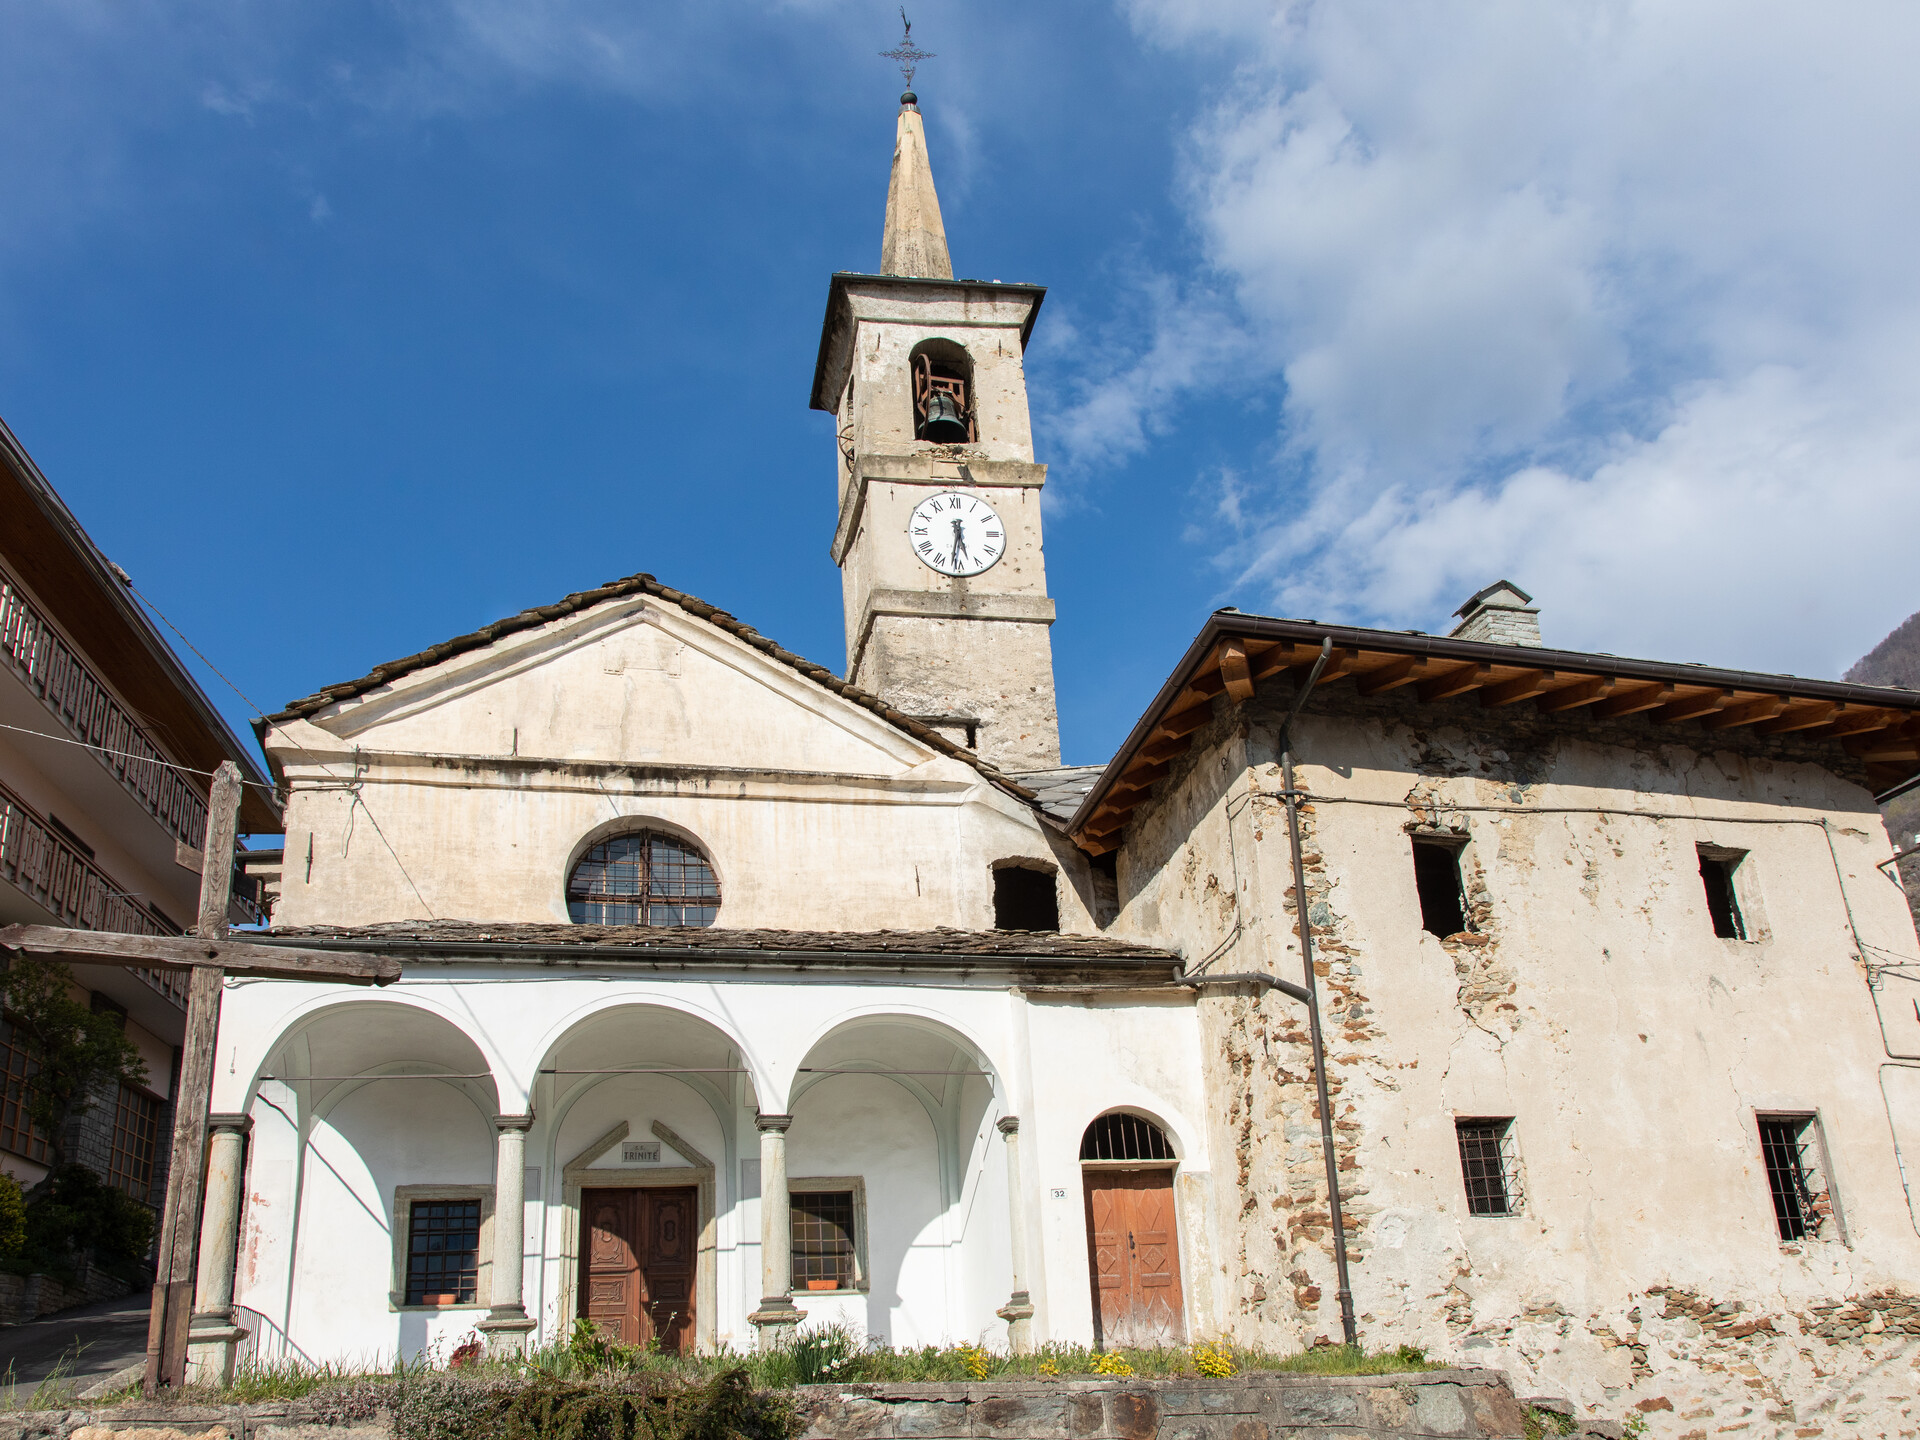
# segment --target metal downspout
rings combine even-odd
[[[1326,1065],[1324,1039],[1318,1003],[1299,820],[1299,793],[1295,785],[1291,727],[1331,656],[1331,638],[1323,641],[1320,655],[1295,698],[1281,731],[1283,798],[1287,813],[1294,886],[1296,916],[1303,959],[1304,981],[1317,1099],[1321,1120],[1323,1157],[1327,1181],[1343,1338],[1348,1347],[1359,1345],[1350,1281]]]

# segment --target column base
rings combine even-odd
[[[758,1330],[758,1348],[763,1351],[775,1349],[791,1338],[805,1318],[804,1312],[794,1305],[789,1296],[763,1297],[759,1309],[749,1315],[749,1320]]]
[[[516,1305],[494,1307],[487,1318],[474,1327],[484,1338],[489,1355],[495,1357],[525,1354],[527,1338],[537,1327],[537,1321],[526,1315],[522,1306]]]
[[[189,1329],[186,1378],[187,1385],[197,1387],[223,1388],[231,1383],[235,1372],[237,1348],[249,1335],[248,1331],[234,1324],[225,1315],[193,1316]]]
[[[1028,1291],[1017,1291],[1012,1293],[1007,1304],[996,1311],[997,1315],[1008,1323],[1010,1348],[1015,1355],[1032,1354],[1032,1321],[1035,1311]]]

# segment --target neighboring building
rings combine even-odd
[[[1341,1334],[1306,1012],[1281,989],[1304,979],[1278,754],[1281,719],[1294,703],[1306,879],[1361,1339],[1512,1366],[1524,1387],[1618,1409],[1644,1400],[1658,1429],[1903,1385],[1856,1330],[1914,1332],[1920,1249],[1900,1170],[1920,1140],[1915,946],[1871,796],[1920,768],[1920,695],[1545,649],[1530,597],[1504,581],[1474,597],[1454,638],[1217,613],[1109,766],[1059,765],[1039,505],[1020,359],[1042,292],[952,278],[915,108],[901,111],[880,276],[834,276],[812,402],[836,417],[850,684],[647,574],[572,595],[320,691],[259,723],[288,805],[275,938],[398,956],[405,978],[381,992],[259,980],[229,985],[215,1063],[216,1146],[251,1146],[244,1179],[209,1196],[209,1244],[240,1210],[238,1251],[208,1251],[202,1273],[236,1265],[238,1316],[257,1354],[327,1360],[458,1340],[476,1327],[500,1344],[563,1336],[584,1315],[629,1342],[742,1347],[829,1318],[895,1344],[1175,1341],[1212,1335],[1286,1348]],[[232,1336],[210,1312],[197,1329],[196,1363],[223,1365]]]
[[[0,423],[0,726],[0,924],[27,923],[156,935],[179,935],[196,917],[208,784],[206,773],[230,758],[251,782],[242,828],[277,833],[279,818],[252,750],[233,734],[12,433]],[[68,1152],[144,1202],[158,1206],[164,1188],[171,1088],[184,1026],[186,976],[150,970],[91,965],[75,972],[96,1007],[121,1012],[148,1068],[148,1086],[100,1097],[68,1138]],[[0,1018],[0,1061],[10,1082],[0,1105],[0,1168],[29,1185],[44,1175],[48,1137],[33,1133],[19,1101],[27,1062]]]

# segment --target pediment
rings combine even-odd
[[[772,770],[838,774],[894,774],[930,760],[935,752],[876,715],[685,609],[644,596],[629,596],[575,613],[403,675],[309,716],[312,723],[362,750],[442,756],[498,756],[646,766]]]

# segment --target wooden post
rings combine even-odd
[[[151,1396],[161,1385],[184,1385],[202,1205],[204,1165],[223,974],[217,966],[196,965],[192,972],[178,1089],[174,1097],[175,1121],[150,1318],[144,1391]],[[225,936],[243,785],[238,767],[228,760],[216,770],[209,798],[198,917],[193,933],[202,939],[215,941]]]

